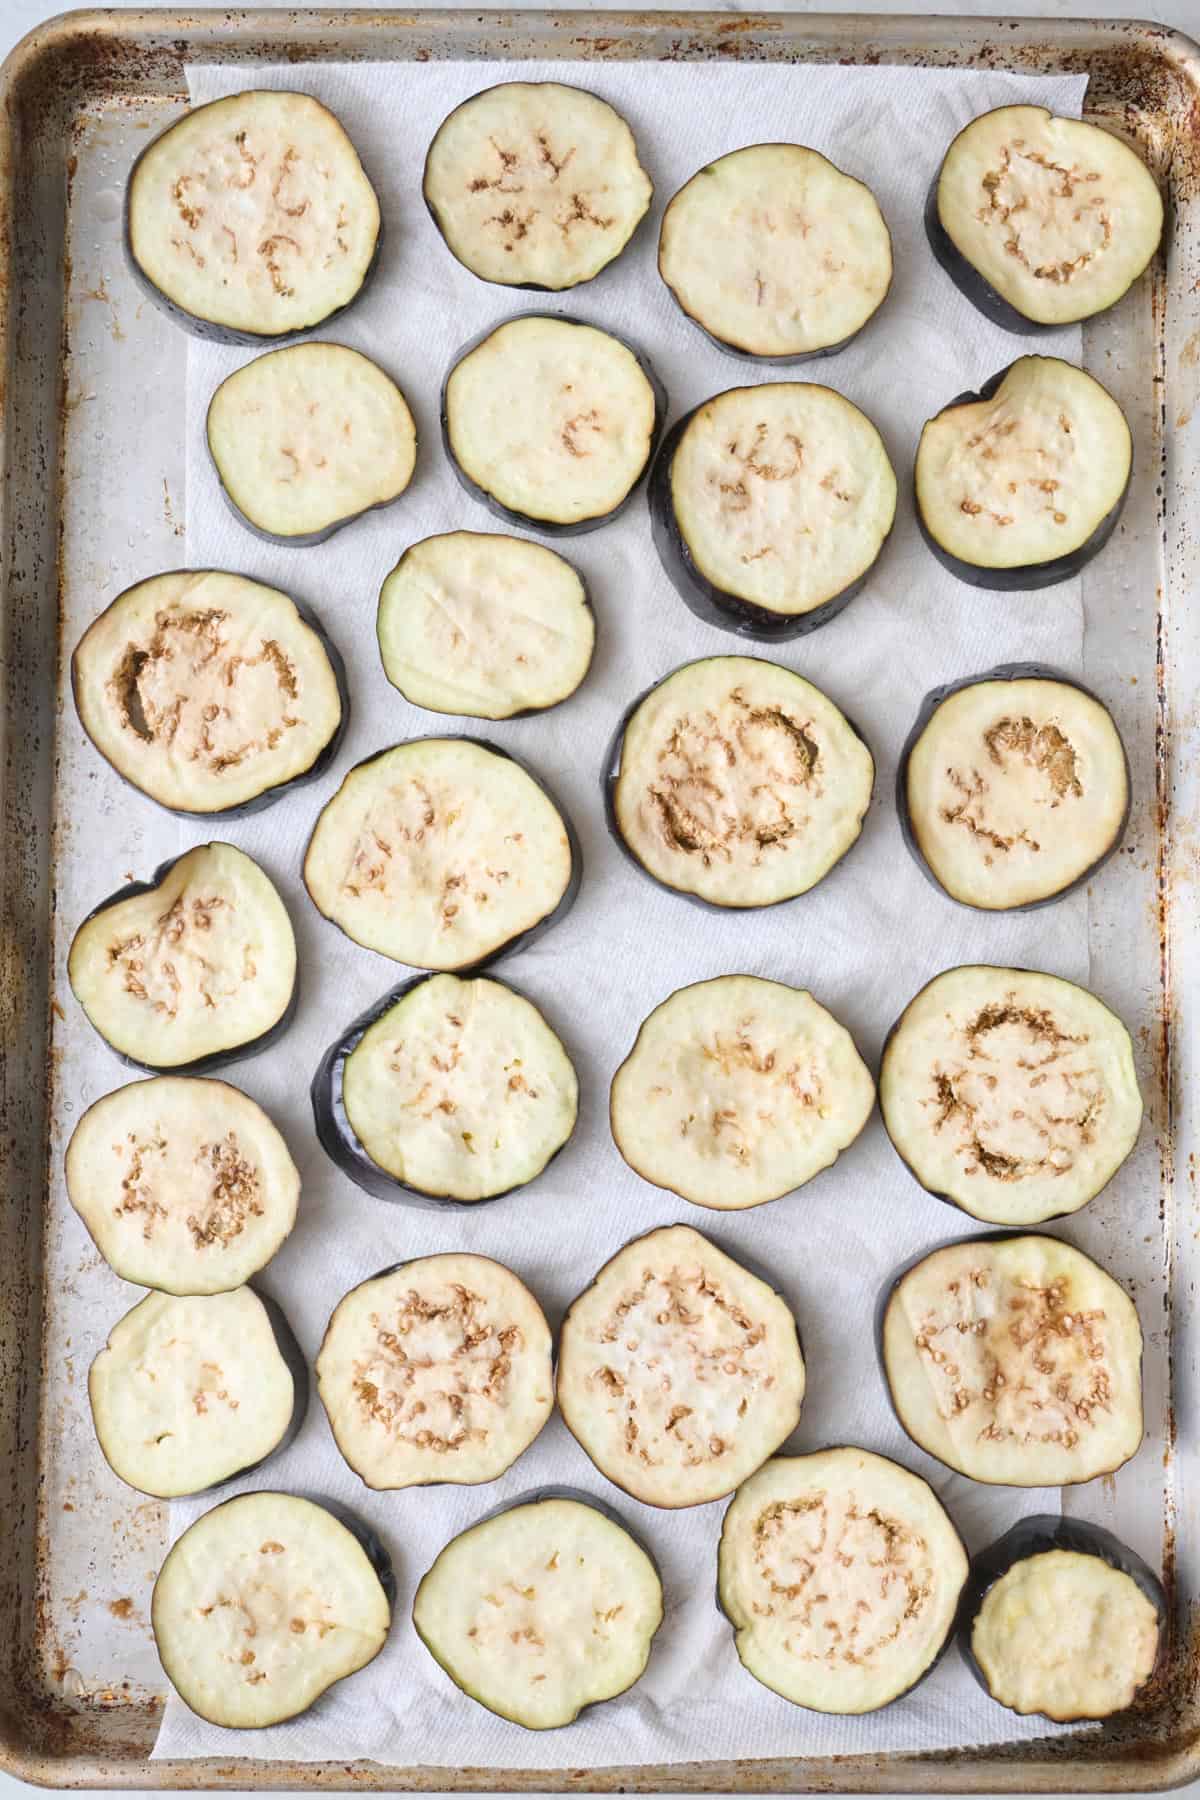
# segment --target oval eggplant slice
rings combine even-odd
[[[855,1447],[836,1447],[812,1454],[772,1459],[740,1488],[725,1513],[719,1548],[718,1602],[735,1629],[739,1660],[754,1678],[793,1703],[821,1712],[859,1715],[884,1707],[922,1681],[949,1644],[969,1565],[960,1536],[928,1483],[889,1459]]]
[[[897,1152],[923,1187],[983,1222],[1024,1227],[1075,1212],[1098,1194],[1135,1147],[1143,1112],[1128,1031],[1117,1016],[1086,990],[1050,974],[985,965],[965,965],[939,974],[914,997],[888,1036],[880,1068],[879,1097],[885,1126]]]
[[[194,1075],[261,1051],[274,1042],[290,1022],[295,1006],[297,957],[292,925],[280,896],[260,866],[233,845],[218,842],[201,845],[160,866],[149,883],[131,883],[100,904],[76,931],[67,960],[70,987],[96,1030],[127,1064],[150,1070]]]
[[[922,1258],[901,1274],[885,1304],[881,1327],[881,1357],[892,1403],[900,1424],[919,1447],[951,1468],[982,1483],[1024,1487],[1073,1485],[1115,1471],[1134,1455],[1142,1442],[1141,1331],[1134,1303],[1113,1278],[1073,1246],[1044,1235],[1006,1234],[951,1243]]]
[[[789,900],[811,889],[848,852],[860,833],[874,787],[874,758],[856,730],[824,693],[791,671],[764,659],[722,656],[692,662],[673,672],[635,702],[618,733],[605,784],[610,827],[635,865],[666,887],[720,908],[751,908]]]
[[[805,1387],[805,1369],[795,1320],[782,1297],[691,1227],[677,1225],[658,1229],[629,1243],[606,1264],[565,1316],[559,1345],[558,1400],[564,1421],[602,1474],[643,1503],[670,1509],[698,1505],[729,1494],[776,1450],[798,1423]]]
[[[995,109],[972,120],[952,142],[929,193],[924,222],[933,254],[963,294],[993,323],[1016,333],[1029,333],[1087,319],[1115,304],[1147,267],[1162,237],[1164,209],[1156,182],[1138,155],[1110,133],[1082,120],[1057,117],[1037,105],[1016,105]]]
[[[897,801],[904,840],[931,881],[959,903],[986,910],[1027,910],[1055,901],[1092,877],[1118,848],[1129,815],[1130,781],[1124,745],[1104,704],[1078,683],[1054,670],[1029,664],[1005,667],[934,690],[926,698],[902,754],[897,780]]]
[[[683,311],[720,349],[751,359],[791,365],[842,350],[881,306],[892,281],[891,236],[871,190],[810,148],[790,143],[764,143],[735,150],[702,168],[676,193],[663,214],[658,253],[659,273]]]
[[[318,1390],[341,1456],[370,1489],[388,1490],[439,1482],[472,1486],[501,1476],[536,1439],[554,1408],[551,1332],[536,1298],[511,1270],[487,1257],[462,1253],[435,1255],[399,1265],[358,1285],[339,1302],[329,1321],[316,1363]]]
[[[1167,1605],[1161,1583],[1145,1562],[1109,1532],[1087,1521],[1056,1515],[1040,1515],[1021,1520],[974,1561],[965,1597],[960,1642],[965,1662],[992,1699],[1022,1715],[1041,1714],[1057,1722],[1105,1719],[1130,1707],[1155,1671],[1167,1627]]]
[[[408,488],[416,462],[417,431],[403,392],[379,366],[360,353],[340,344],[309,342],[269,352],[232,373],[215,391],[206,416],[206,441],[218,478],[235,513],[258,535],[290,546],[320,543],[365,512],[391,503]]]
[[[505,535],[456,531],[424,539],[408,548],[381,588],[376,626],[385,675],[410,703],[436,712],[499,720],[544,710],[565,700],[582,683],[591,662],[595,639],[595,622],[584,581],[570,563],[544,546]]]
[[[151,577],[122,592],[84,633],[71,659],[72,687],[80,722],[97,749],[124,779],[164,807],[186,815],[242,816],[271,805],[294,787],[324,774],[339,747],[350,712],[342,660],[316,621],[282,591],[221,570],[176,570]]]
[[[1132,472],[1132,437],[1123,412],[1102,385],[1080,368],[1053,357],[1025,356],[998,373],[976,392],[959,396],[924,425],[916,454],[915,485],[918,520],[926,543],[944,567],[970,585],[999,591],[1035,590],[1072,578],[1101,550],[1117,526]]]
[[[413,1623],[425,1646],[462,1693],[503,1718],[533,1731],[571,1724],[583,1708],[626,1692],[643,1674],[663,1612],[662,1586],[652,1560],[635,1540],[608,1512],[574,1499],[555,1497],[515,1503],[459,1534],[442,1551],[419,1585],[413,1605]]]
[[[805,990],[742,974],[689,985],[670,996],[643,1022],[631,1052],[614,1076],[610,1097],[610,1124],[618,1150],[638,1175],[699,1205],[724,1211],[757,1206],[795,1190],[829,1165],[859,1135],[874,1106],[875,1085],[847,1030]]]
[[[497,748],[466,738],[414,739],[377,753],[352,769],[318,818],[304,859],[304,881],[315,906],[356,942],[395,960],[430,969],[461,972],[481,966],[563,917],[574,899],[581,875],[581,859],[572,829],[538,780],[519,761]]]
[[[441,124],[430,146],[424,167],[423,196],[433,219],[453,256],[481,280],[509,286],[561,292],[593,278],[622,252],[649,208],[654,187],[639,161],[636,143],[627,123],[608,103],[582,88],[551,82],[512,82],[489,87],[458,106]]]
[[[372,1532],[323,1505],[298,1496],[267,1491],[238,1495],[203,1515],[172,1545],[152,1591],[151,1622],[164,1671],[181,1699],[198,1717],[228,1729],[265,1727],[295,1717],[314,1703],[329,1687],[368,1664],[383,1647],[390,1625],[394,1583],[388,1562]]]
[[[376,263],[381,232],[379,203],[353,145],[337,118],[314,98],[299,92],[258,90],[227,97],[192,110],[154,139],[134,164],[126,191],[125,232],[130,265],[151,297],[194,334],[226,342],[247,343],[304,332],[325,322],[359,297]]]
[[[585,322],[545,313],[528,313],[503,322],[469,346],[449,372],[442,394],[444,448],[464,488],[502,518],[545,534],[570,535],[592,530],[618,515],[648,468],[666,409],[666,395],[647,359],[621,339]]]

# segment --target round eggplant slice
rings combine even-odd
[[[537,1300],[512,1271],[487,1257],[463,1253],[435,1255],[400,1265],[360,1284],[342,1299],[331,1316],[316,1363],[318,1390],[341,1455],[369,1488],[387,1490],[434,1483],[470,1485],[496,1480],[524,1453],[546,1424],[554,1405],[551,1332]]]
[[[973,1562],[963,1613],[960,1644],[969,1668],[992,1698],[1020,1714],[1041,1714],[1057,1722],[1106,1719],[1130,1707],[1155,1670],[1167,1625],[1167,1605],[1161,1583],[1145,1562],[1109,1532],[1086,1521],[1051,1514],[1023,1519]]]
[[[177,570],[153,576],[121,593],[84,633],[72,656],[72,687],[81,725],[98,750],[125,780],[167,808],[185,814],[237,816],[260,810],[296,786],[324,774],[339,746],[349,711],[342,661],[319,626],[287,594],[242,576],[218,570]]]
[[[895,474],[879,431],[859,409],[831,388],[790,381],[728,390],[701,404],[670,429],[655,465],[648,492],[653,536],[664,570],[689,609],[706,622],[751,638],[777,641],[806,634],[833,619],[859,590],[880,553],[894,523],[897,495]]]
[[[917,516],[926,542],[943,566],[970,585],[1004,591],[1038,589],[1072,578],[1101,550],[1117,525],[1132,471],[1132,437],[1123,412],[1104,387],[1082,369],[1054,357],[1024,356],[986,382],[979,392],[961,395],[924,424],[915,460]]]
[[[215,391],[206,416],[207,445],[222,487],[235,512],[260,536],[289,545],[317,544],[365,512],[396,500],[408,488],[416,462],[417,428],[403,394],[386,373],[361,353],[340,344],[309,342],[269,352],[232,373]]]
[[[172,1295],[214,1295],[237,1288],[268,1263],[292,1229],[298,1208],[301,1180],[282,1136],[261,1108],[244,1093],[222,1081],[166,1076],[131,1083],[93,1103],[76,1126],[65,1155],[67,1195],[106,1261],[122,1279]]]
[[[558,1401],[565,1423],[600,1471],[637,1500],[666,1509],[698,1505],[731,1493],[778,1448],[798,1423],[805,1387],[805,1369],[795,1320],[782,1297],[690,1226],[663,1227],[629,1243],[603,1267],[565,1315],[559,1346]]]
[[[983,1222],[1023,1227],[1075,1212],[1097,1195],[1132,1151],[1143,1114],[1129,1033],[1115,1014],[1084,989],[1047,973],[968,964],[942,973],[916,994],[888,1036],[880,1068],[879,1094],[884,1123],[895,1149],[924,1188]]]
[[[719,1548],[718,1602],[735,1629],[738,1656],[746,1670],[765,1686],[798,1705],[826,1713],[861,1714],[882,1708],[912,1688],[930,1671],[950,1641],[968,1569],[967,1553],[951,1520],[927,1482],[888,1459],[855,1447],[837,1447],[806,1456],[773,1458],[740,1488],[725,1513]]]
[[[902,756],[897,783],[898,808],[905,840],[928,875],[952,900],[984,910],[1026,910],[1058,899],[1095,874],[1118,847],[1129,814],[1130,782],[1124,746],[1110,714],[1098,699],[1069,678],[1035,665],[1017,665],[941,688],[927,696]]]
[[[589,670],[595,639],[595,622],[584,581],[570,563],[544,546],[506,535],[456,531],[425,539],[409,547],[383,583],[376,627],[386,677],[411,703],[432,711],[498,721],[556,706],[576,690]]]
[[[795,1190],[832,1163],[860,1133],[874,1105],[875,1085],[847,1030],[807,992],[778,982],[744,975],[717,978],[677,990],[643,1022],[632,1050],[613,1078],[609,1119],[618,1150],[638,1175],[695,1203],[718,1210],[737,1210],[760,1205]]]
[[[469,347],[451,369],[442,394],[444,447],[464,487],[505,520],[549,534],[578,534],[603,525],[623,508],[649,465],[665,411],[665,394],[648,362],[620,338],[586,323],[551,314],[531,313],[507,320]]]
[[[509,286],[561,292],[593,278],[622,252],[650,205],[654,187],[639,161],[635,139],[624,119],[606,102],[582,88],[551,82],[512,82],[489,87],[460,105],[442,122],[430,146],[424,169],[423,195],[434,221],[454,257],[480,279]]]
[[[1012,332],[1027,333],[1085,320],[1115,304],[1150,263],[1162,236],[1164,209],[1156,182],[1138,155],[1110,133],[1088,122],[1057,117],[1037,105],[1016,105],[996,109],[974,119],[954,138],[931,188],[926,209],[926,230],[936,258],[965,296],[992,322]]]
[[[203,1515],[172,1545],[153,1589],[151,1620],[164,1671],[181,1699],[197,1716],[228,1729],[265,1727],[295,1717],[314,1703],[330,1686],[368,1664],[383,1647],[390,1625],[394,1581],[373,1534],[307,1498],[269,1491],[238,1495]]]
[[[1135,1454],[1144,1435],[1141,1384],[1142,1335],[1135,1306],[1123,1289],[1091,1259],[1062,1241],[1042,1235],[1008,1235],[960,1241],[938,1249],[911,1266],[894,1285],[883,1310],[880,1342],[884,1373],[899,1423],[923,1450],[957,1471],[979,1482],[1020,1487],[1072,1485],[1115,1471]]]
[[[592,1504],[554,1496],[508,1507],[452,1538],[419,1584],[413,1606],[413,1624],[426,1647],[461,1692],[503,1718],[533,1731],[569,1725],[584,1707],[617,1697],[641,1678],[664,1611],[661,1581],[650,1557],[614,1517]]]
[[[76,931],[67,960],[71,989],[94,1027],[124,1061],[147,1070],[196,1074],[266,1049],[290,1023],[296,996],[296,946],[290,919],[275,887],[257,863],[230,844],[217,842],[201,845],[160,866],[149,883],[132,883],[101,903]]]
[[[508,753],[467,738],[428,738],[409,741],[378,753],[352,769],[318,818],[304,859],[304,881],[315,906],[356,942],[395,960],[434,970],[461,971],[480,966],[564,916],[577,892],[582,866],[573,832],[539,781]]]
[[[886,297],[892,278],[891,236],[871,190],[810,148],[790,143],[764,143],[739,149],[700,169],[670,201],[663,216],[658,253],[658,271],[684,312],[722,349],[749,358],[791,365],[841,350],[869,320]]]
[[[875,784],[873,756],[853,726],[821,691],[785,667],[760,659],[722,655],[682,666],[637,700],[620,729],[606,784],[610,826],[633,862],[661,884],[719,908],[751,908],[793,899],[818,883],[857,841]]]
[[[126,244],[132,267],[151,297],[195,334],[227,342],[247,343],[309,331],[345,308],[361,293],[375,265],[381,231],[380,204],[352,143],[336,117],[312,97],[295,91],[244,91],[192,110],[154,139],[134,164],[126,192]]]

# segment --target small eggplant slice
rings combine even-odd
[[[269,352],[230,374],[214,392],[206,417],[207,446],[223,489],[236,514],[259,536],[288,545],[316,545],[366,511],[390,504],[407,490],[415,467],[418,434],[403,392],[379,366],[357,351],[335,343],[309,342]]]
[[[792,365],[841,350],[873,316],[886,296],[892,279],[891,237],[872,191],[812,149],[792,143],[763,143],[735,150],[700,169],[674,196],[663,214],[658,253],[659,273],[683,311],[720,348],[744,358]]]
[[[627,123],[608,103],[584,89],[554,82],[512,82],[489,87],[456,107],[441,124],[428,150],[423,177],[423,198],[447,246],[456,259],[482,280],[509,286],[561,292],[593,278],[622,252],[648,209],[654,191]]]
[[[687,664],[666,677],[635,702],[619,731],[606,783],[610,827],[633,863],[662,885],[720,908],[753,908],[792,899],[818,883],[858,840],[874,787],[874,760],[861,736],[826,695],[794,672],[767,660],[723,655]]]
[[[582,865],[572,829],[538,780],[509,754],[478,741],[453,737],[415,739],[382,751],[353,768],[317,820],[304,861],[304,881],[315,906],[356,942],[398,961],[433,970],[461,972],[483,965],[565,915],[578,889]]]
[[[230,96],[189,111],[149,144],[134,164],[126,192],[125,231],[130,264],[149,295],[175,319],[199,336],[232,343],[251,343],[305,332],[325,322],[359,297],[376,263],[381,231],[379,202],[351,141],[335,116],[312,97],[300,92],[258,90]]]
[[[1045,973],[983,965],[966,965],[943,972],[916,994],[889,1034],[881,1063],[879,1093],[883,1121],[894,1146],[922,1187],[984,1222],[1023,1227],[1075,1212],[1098,1194],[1134,1149],[1143,1112],[1128,1030],[1100,1000],[1075,984]]]
[[[951,1641],[960,1597],[968,1576],[968,1558],[959,1534],[929,1484],[889,1459],[855,1447],[840,1446],[808,1455],[774,1458],[740,1487],[725,1513],[719,1548],[718,1602],[735,1629],[738,1656],[746,1670],[765,1686],[800,1706],[831,1714],[863,1714],[884,1707],[914,1687],[931,1669]]]
[[[332,1312],[316,1362],[318,1390],[340,1453],[366,1486],[382,1491],[441,1482],[471,1486],[499,1478],[529,1447],[549,1419],[554,1403],[551,1333],[536,1298],[511,1270],[485,1256],[457,1253],[428,1256],[387,1270],[352,1289]]]
[[[881,1357],[891,1400],[900,1424],[919,1447],[954,1470],[982,1483],[1024,1487],[1073,1485],[1113,1472],[1134,1456],[1144,1436],[1141,1379],[1142,1334],[1134,1303],[1116,1281],[1085,1254],[1056,1238],[1011,1233],[950,1243],[917,1261],[898,1278],[885,1302],[881,1324]]]
[[[78,928],[67,959],[71,989],[94,1027],[125,1062],[150,1071],[197,1074],[266,1049],[287,1027],[295,1007],[297,958],[293,927],[277,890],[257,863],[232,845],[216,842],[199,846],[160,866],[149,883],[131,883],[100,904]]]
[[[614,1077],[609,1101],[613,1139],[626,1162],[642,1177],[697,1204],[723,1211],[758,1206],[799,1188],[832,1162],[861,1132],[874,1106],[875,1085],[847,1030],[806,991],[770,980],[740,974],[697,983],[676,991],[643,1022],[631,1052]]]
[[[413,1625],[428,1650],[461,1692],[489,1710],[529,1730],[543,1730],[571,1724],[583,1708],[626,1692],[643,1674],[664,1609],[661,1582],[650,1556],[608,1511],[575,1499],[552,1497],[513,1504],[461,1533],[444,1548],[418,1586],[413,1607]]]
[[[237,574],[216,570],[178,570],[156,575],[124,591],[92,622],[74,651],[71,667],[74,700],[84,731],[120,776],[161,805],[187,815],[244,816],[274,803],[291,789],[323,774],[338,751],[350,708],[341,659],[318,623],[283,592]]]
[[[257,1728],[276,1724],[305,1712],[329,1687],[367,1665],[382,1649],[390,1627],[394,1582],[386,1555],[369,1529],[322,1504],[298,1496],[267,1491],[236,1496],[206,1513],[178,1538],[162,1565],[152,1595],[151,1622],[164,1671],[184,1703],[201,1718],[225,1728]]]
[[[603,1475],[639,1501],[664,1508],[695,1506],[729,1494],[778,1449],[798,1423],[805,1387],[805,1368],[795,1320],[785,1301],[764,1282],[689,1226],[660,1228],[630,1242],[609,1261],[567,1311],[559,1344],[558,1399],[564,1422]]]
[[[917,517],[926,542],[942,565],[970,585],[1002,591],[1040,589],[1074,577],[1105,546],[1121,515],[1132,471],[1132,438],[1126,418],[1107,390],[1084,370],[1054,357],[1024,356],[987,381],[979,391],[958,396],[924,425],[915,460]]]
[[[972,120],[953,140],[931,188],[926,209],[926,231],[935,256],[963,294],[993,323],[1015,333],[1029,333],[1085,320],[1117,303],[1154,257],[1162,235],[1164,210],[1157,184],[1138,154],[1106,130],[1081,120],[1057,117],[1040,106],[1016,105],[997,108]]]
[[[595,622],[584,581],[570,563],[544,546],[510,536],[459,530],[427,538],[410,546],[386,579],[380,592],[377,631],[385,675],[410,703],[435,712],[499,720],[544,710],[565,700],[580,685],[590,665],[595,641]]]

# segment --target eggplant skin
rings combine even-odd
[[[1003,298],[957,248],[941,223],[938,200],[941,171],[940,165],[928,189],[924,210],[924,223],[927,240],[936,260],[965,298],[994,325],[1014,335],[1042,336],[1062,327],[1031,320]]]
[[[297,1496],[306,1499],[328,1512],[351,1533],[365,1553],[379,1580],[390,1608],[394,1611],[397,1594],[397,1583],[392,1558],[382,1539],[370,1523],[348,1506],[325,1495],[302,1493]]]

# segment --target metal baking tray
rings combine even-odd
[[[1200,991],[1200,590],[1192,596],[1200,499],[1200,49],[1176,33],[1147,23],[808,14],[289,11],[181,12],[75,12],[40,27],[13,52],[0,75],[0,567],[3,580],[0,835],[0,1555],[0,1766],[25,1779],[58,1786],[585,1791],[1131,1791],[1166,1787],[1200,1774],[1200,1494],[1195,1294],[1200,1252],[1196,1165],[1200,1080],[1192,997]],[[74,1108],[61,965],[78,906],[59,870],[89,779],[68,729],[63,628],[117,588],[136,537],[139,569],[182,563],[185,339],[171,324],[95,274],[114,265],[123,179],[137,149],[186,107],[187,60],[255,65],[325,59],[400,62],[504,57],[589,61],[733,58],[794,63],[907,64],[1088,72],[1086,114],[1137,143],[1169,196],[1166,251],[1129,298],[1085,331],[1085,361],[1115,393],[1134,425],[1137,472],[1121,541],[1085,573],[1086,671],[1110,698],[1132,757],[1136,828],[1090,903],[1089,942],[1096,979],[1134,1029],[1150,1123],[1128,1174],[1074,1223],[1072,1236],[1135,1290],[1146,1332],[1148,1445],[1087,1506],[1162,1561],[1175,1604],[1170,1667],[1147,1707],[1122,1722],[1080,1737],[926,1756],[804,1757],[800,1714],[795,1757],[776,1760],[581,1769],[567,1765],[569,1733],[546,1739],[546,1767],[535,1772],[221,1760],[150,1761],[164,1690],[147,1623],[148,1591],[166,1543],[165,1508],[132,1500],[101,1461],[87,1417],[85,1365],[115,1312],[102,1267],[67,1224],[57,1167]]]

